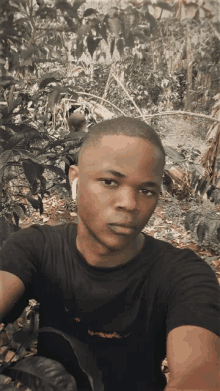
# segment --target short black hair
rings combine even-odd
[[[96,147],[99,143],[102,138],[107,135],[123,135],[131,137],[135,137],[140,138],[152,144],[158,148],[161,153],[165,165],[165,151],[159,136],[154,129],[144,122],[138,119],[130,117],[120,117],[112,119],[103,121],[98,124],[94,125],[88,132],[83,140],[79,153],[81,156],[85,150],[89,147]]]

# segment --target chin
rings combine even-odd
[[[103,235],[103,233],[99,236],[98,234],[96,237],[97,241],[101,244],[107,248],[112,251],[121,251],[125,249],[127,247],[135,240],[136,236],[137,235],[130,237],[132,236],[122,235],[118,236],[120,235],[115,236],[108,233],[109,234]]]
[[[91,228],[91,231],[89,228],[89,233],[93,240],[97,242],[97,244],[99,244],[111,250],[112,251],[117,251],[122,250],[128,246],[131,242],[131,237],[123,236],[122,235],[118,236],[112,235],[112,234],[108,232],[104,233],[103,231],[99,232],[94,232]]]
[[[132,242],[129,241],[128,243],[127,241],[122,243],[123,242],[118,243],[120,242],[115,243],[114,241],[114,244],[112,240],[112,242],[107,241],[103,242],[105,241],[101,242],[99,242],[109,250],[112,252],[121,251],[122,251],[127,248],[130,243]]]

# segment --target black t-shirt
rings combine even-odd
[[[220,336],[220,311],[219,286],[213,270],[191,250],[175,248],[170,244],[146,235],[144,247],[136,256],[126,263],[113,268],[90,266],[76,248],[77,224],[68,224],[60,226],[41,226],[35,225],[15,233],[7,241],[0,252],[0,269],[13,273],[21,279],[25,285],[25,293],[9,317],[19,316],[28,299],[36,299],[40,304],[40,327],[52,327],[72,336],[76,342],[76,357],[66,344],[52,333],[39,335],[38,354],[57,359],[76,377],[78,387],[84,375],[80,368],[76,370],[77,356],[81,350],[85,366],[93,366],[92,356],[100,374],[101,372],[105,391],[133,390],[142,391],[163,390],[166,385],[166,378],[161,369],[161,364],[166,355],[166,337],[171,330],[182,325],[191,325],[203,327]]]

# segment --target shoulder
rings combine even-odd
[[[69,234],[72,234],[76,229],[77,225],[73,223],[67,223],[69,224],[55,225],[57,226],[44,225],[40,225],[36,224],[32,225],[29,227],[18,231],[19,234],[23,236],[35,237],[39,237],[41,236],[47,239],[51,237],[61,236],[59,235],[65,236]]]
[[[9,250],[16,249],[22,250],[23,249],[31,253],[35,251],[40,252],[44,250],[46,246],[49,246],[57,243],[58,246],[64,239],[64,241],[73,236],[73,235],[76,230],[76,224],[67,224],[56,226],[42,225],[34,224],[27,228],[22,229],[10,235],[6,242],[4,244],[0,252],[0,255],[5,253]]]
[[[170,263],[174,262],[178,259],[185,259],[192,258],[192,257],[203,262],[202,260],[196,253],[191,250],[187,248],[179,249],[181,248],[176,247],[170,243],[147,235],[145,234],[146,238],[144,248],[145,251],[149,253],[149,255],[154,257],[155,259],[159,259],[163,260],[168,259]]]
[[[191,276],[204,278],[208,274],[212,280],[216,280],[215,274],[210,265],[201,258],[193,251],[187,248],[180,249],[167,242],[147,236],[147,238],[145,242],[144,251],[147,256],[151,258],[153,262],[156,266],[157,272],[157,276],[161,275],[161,276],[164,281],[167,276],[168,281],[172,277],[183,278],[189,276]]]

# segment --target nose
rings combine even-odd
[[[117,196],[116,207],[118,207],[123,208],[130,211],[136,211],[138,206],[138,199],[137,201],[138,194],[132,189],[127,187],[119,190]]]

